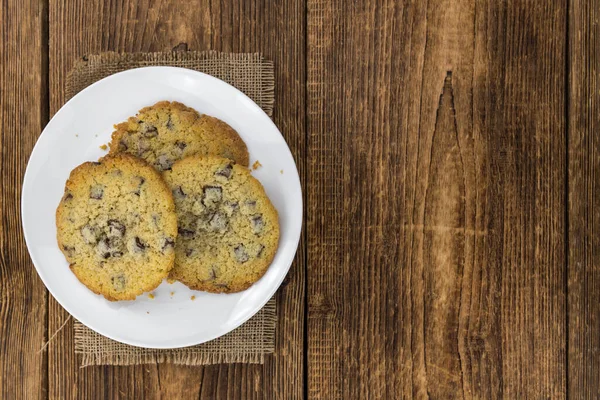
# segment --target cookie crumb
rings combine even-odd
[[[167,278],[167,282],[168,284],[172,284],[175,283],[175,279],[169,278]]]
[[[283,174],[283,169],[281,169],[280,172],[280,174]]]
[[[155,298],[155,295],[153,293],[149,293],[148,296],[148,298],[153,299]]]
[[[173,296],[175,292],[170,292],[170,296]]]
[[[257,159],[252,166],[252,167],[253,170],[257,170],[258,168],[262,167],[262,165]]]
[[[145,312],[148,314],[149,314],[149,311]]]
[[[102,145],[98,147],[103,150],[107,150],[107,148],[108,148],[106,144],[102,144]]]
[[[192,295],[191,298],[192,301],[194,301],[196,297],[197,296]]]
[[[75,137],[79,137],[79,135],[77,134],[75,134]]]

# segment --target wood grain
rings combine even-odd
[[[105,51],[166,51],[184,42],[190,50],[214,50],[238,52],[262,52],[267,59],[275,61],[276,96],[274,120],[284,135],[295,157],[303,180],[305,175],[304,85],[305,81],[304,21],[304,3],[298,0],[245,2],[233,0],[220,1],[204,0],[182,7],[180,3],[171,1],[128,0],[122,1],[52,1],[50,5],[50,113],[56,112],[64,102],[64,83],[66,75],[75,60],[83,55]],[[81,370],[73,353],[72,329],[70,323],[49,350],[49,393],[52,398],[90,397],[94,393],[101,397],[152,398],[156,397],[173,398],[301,398],[303,391],[304,276],[304,246],[302,242],[296,260],[286,281],[287,285],[278,292],[277,354],[269,358],[265,365],[222,365],[194,368],[164,364],[134,367],[89,367]],[[51,298],[49,308],[49,331],[56,331],[68,314]]]
[[[0,398],[344,398],[596,398],[600,390],[600,288],[599,190],[600,160],[598,65],[599,6],[593,2],[526,0],[363,0],[350,2],[339,0],[199,0],[191,6],[168,0],[6,1],[0,7],[2,57],[0,63],[0,209]],[[89,367],[81,370],[74,354],[71,323],[57,335],[46,353],[37,351],[69,316],[43,288],[27,255],[20,228],[19,201],[24,167],[40,130],[64,102],[63,82],[75,58],[103,51],[163,51],[182,43],[192,50],[259,51],[275,62],[277,91],[274,119],[294,152],[306,195],[306,227],[296,261],[278,297],[277,353],[263,365]]]
[[[20,197],[23,177],[27,161],[35,142],[48,118],[47,107],[47,61],[44,46],[47,40],[46,5],[38,1],[9,0],[1,3],[0,10],[1,31],[0,36],[0,171],[1,186],[0,193],[0,299],[0,398],[11,399],[25,398],[30,399],[44,398],[47,372],[47,358],[45,353],[40,351],[46,339],[46,311],[47,293],[30,260],[22,234],[20,215]]]
[[[565,398],[566,392],[565,186],[566,182],[565,100],[566,2],[518,1],[370,1],[352,2],[309,0],[307,43],[308,209],[308,265],[308,395],[312,398]]]
[[[568,356],[569,360],[568,379],[569,397],[574,398],[596,398],[600,392],[600,189],[600,135],[598,131],[600,124],[600,54],[597,49],[600,38],[600,3],[577,0],[569,1],[569,65],[570,69],[569,90],[569,172],[568,195],[569,215],[568,238],[569,292],[568,306],[569,342]]]

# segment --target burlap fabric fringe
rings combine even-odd
[[[273,353],[275,340],[276,308],[275,300],[271,299],[264,308],[242,326],[224,336],[207,343],[187,348],[158,350],[133,347],[109,339],[95,332],[75,320],[74,324],[75,352],[82,356],[82,366],[97,365],[129,365],[162,362],[190,365],[202,365],[222,363],[263,363],[265,354]],[[66,99],[70,98],[89,85],[109,75],[125,70],[147,66],[168,66],[183,67],[203,72],[223,80],[236,87],[250,97],[271,117],[274,100],[274,82],[273,65],[258,54],[231,54],[215,52],[199,52],[175,51],[164,53],[147,53],[127,54],[107,53],[87,56],[77,62],[66,78]]]

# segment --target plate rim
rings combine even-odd
[[[220,79],[205,73],[187,68],[170,66],[146,66],[144,67],[134,68],[112,74],[87,86],[63,104],[47,123],[37,138],[29,156],[22,181],[20,206],[21,228],[29,256],[38,276],[42,281],[46,289],[63,308],[72,316],[84,325],[95,332],[118,342],[137,347],[153,349],[174,349],[188,347],[208,342],[228,334],[242,325],[258,313],[275,294],[288,274],[297,254],[304,223],[304,202],[302,188],[302,183],[295,159],[284,136],[274,122],[258,104],[244,93],[232,85]],[[298,229],[290,231],[292,240],[295,245],[293,255],[288,262],[282,264],[285,268],[285,272],[267,291],[268,295],[254,307],[242,318],[228,330],[201,340],[192,339],[177,345],[149,345],[138,340],[125,340],[114,336],[100,329],[90,326],[85,316],[75,315],[55,293],[48,285],[46,280],[30,250],[30,241],[25,226],[26,217],[25,212],[25,188],[29,186],[31,161],[39,150],[40,140],[48,129],[65,109],[69,105],[94,87],[103,84],[120,76],[138,73],[144,70],[174,71],[178,73],[183,73],[201,76],[205,79],[213,80],[228,87],[249,101],[250,105],[261,113],[277,132],[285,144],[286,150],[293,163],[293,175],[297,180],[300,193],[299,199],[300,221]]]

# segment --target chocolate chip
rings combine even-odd
[[[252,208],[256,206],[256,201],[254,200],[249,200],[245,202],[245,205],[250,208]]]
[[[205,186],[203,189],[203,198],[202,203],[207,207],[213,207],[220,203],[222,199],[222,188],[218,186]]]
[[[188,145],[184,142],[180,141],[176,141],[175,144],[176,147],[183,151],[187,146]]]
[[[127,249],[130,253],[135,254],[140,254],[144,252],[147,246],[145,242],[143,242],[139,237],[136,237],[129,239],[127,243]]]
[[[195,233],[194,231],[182,228],[179,228],[178,231],[179,236],[183,237],[184,238],[190,238],[194,237]]]
[[[98,243],[96,247],[96,251],[102,258],[107,259],[111,257],[120,257],[123,255],[122,248],[122,235],[121,230],[113,227],[109,227],[109,235],[113,235],[108,237],[103,237]],[[118,224],[120,222],[114,221]]]
[[[233,202],[225,201],[223,204],[223,208],[229,217],[231,217],[235,211],[239,208],[239,204],[237,202]]]
[[[91,162],[91,164],[97,166],[101,165],[101,163],[99,162]]]
[[[172,130],[174,128],[174,124],[173,124],[171,119],[171,115],[169,115],[168,122],[167,120],[166,127],[167,129]]]
[[[117,291],[121,291],[125,289],[126,285],[126,279],[124,275],[123,274],[119,274],[112,277],[111,276],[111,281],[113,288]]]
[[[99,185],[95,185],[97,186],[93,186],[90,191],[90,198],[98,200],[103,198],[103,192],[104,191],[103,186]]]
[[[89,225],[84,225],[80,230],[80,232],[85,242],[92,245],[96,244],[98,241],[97,234],[97,230],[96,228]]]
[[[249,256],[246,251],[245,247],[241,244],[239,244],[239,245],[235,247],[234,252],[236,260],[241,263],[247,262],[249,260]]]
[[[202,199],[197,198],[201,196],[196,196],[191,205],[190,210],[189,217],[192,218],[199,216],[201,216],[205,214],[206,208],[202,203]]]
[[[157,128],[153,125],[147,123],[143,123],[142,128],[142,132],[144,137],[148,138],[152,138],[157,136],[158,134]]]
[[[215,266],[212,266],[210,271],[209,274],[209,279],[211,280],[215,280],[217,277],[218,276],[217,269]]]
[[[137,176],[138,183],[138,187],[133,193],[138,196],[140,196],[141,190],[141,186],[145,183],[146,179],[140,176]]]
[[[63,198],[63,201],[67,201],[72,199],[73,197],[73,195],[69,192],[65,193],[65,194]]]
[[[121,246],[122,242],[122,237],[116,236],[111,236],[107,237],[109,247],[113,250]]]
[[[174,162],[174,161],[170,159],[167,155],[163,154],[162,153],[157,159],[155,163],[161,171],[168,170],[170,170]]]
[[[251,216],[251,222],[252,228],[254,233],[257,234],[261,233],[263,231],[265,224],[262,215]]]
[[[169,237],[170,238],[165,238],[161,249],[163,252],[167,250],[169,248],[174,248],[175,244],[175,243],[174,239]]]
[[[125,141],[121,140],[118,145],[118,150],[123,152],[128,150],[128,146]]]
[[[144,134],[145,137],[148,138],[152,138],[157,136],[158,135],[158,131],[157,131],[156,127],[150,127]]]
[[[123,237],[126,231],[126,228],[124,224],[117,220],[108,220],[108,227],[109,229],[108,236],[112,237],[116,237],[120,238]]]
[[[232,164],[227,164],[226,166],[216,171],[215,174],[216,176],[220,176],[226,178],[226,179],[230,179],[232,175]]]
[[[111,246],[109,241],[106,237],[105,239],[99,241],[96,247],[96,250],[98,254],[99,255],[105,259],[109,258],[111,254],[110,249],[111,251]]]
[[[150,144],[149,140],[144,138],[140,138],[138,141],[138,150],[137,152],[139,157],[141,155],[150,149]]]
[[[259,247],[258,252],[257,250],[256,256],[257,258],[261,256],[263,252],[263,251],[265,248],[265,246],[261,244]]]
[[[209,225],[212,231],[217,232],[224,232],[226,229],[228,224],[228,220],[227,216],[220,212],[216,212],[212,217],[209,222]]]
[[[190,248],[187,248],[185,251],[185,255],[188,257],[190,257],[194,252],[194,250]]]
[[[139,237],[135,237],[135,246],[139,251],[143,251],[146,249],[147,245],[147,244],[142,241]]]
[[[72,256],[72,254],[75,250],[75,247],[71,246],[67,246],[65,245],[64,244],[63,249],[67,254],[68,256]]]
[[[180,186],[173,190],[173,195],[174,197],[179,199],[184,198],[187,196],[184,192],[181,186]]]

